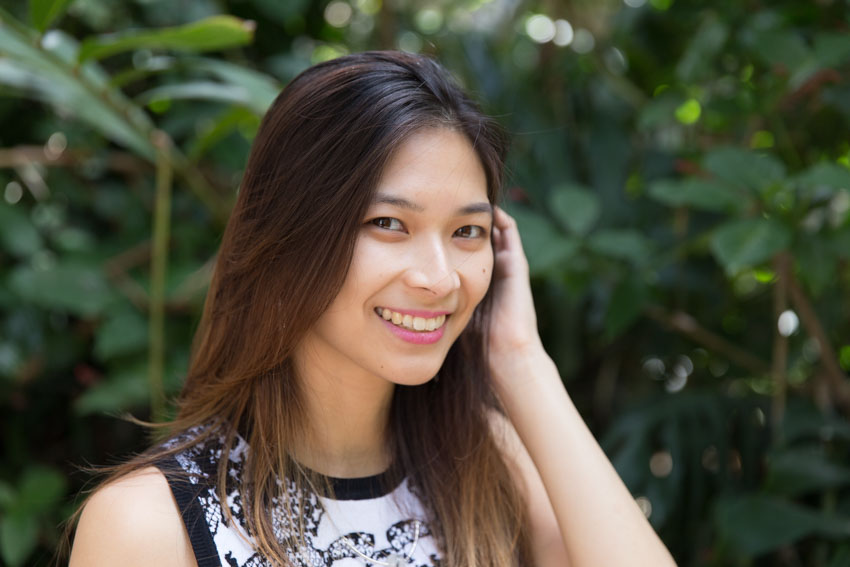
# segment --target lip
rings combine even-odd
[[[403,315],[411,315],[412,317],[433,318],[442,315],[449,315],[453,312],[449,311],[440,311],[418,310],[409,310],[396,308],[392,307],[382,306],[381,309],[388,309],[391,311],[397,312]]]
[[[407,329],[396,325],[378,316],[379,320],[397,337],[409,343],[421,345],[427,345],[436,343],[443,337],[446,326],[446,321],[438,328],[432,331],[416,331]],[[402,313],[412,315],[415,312],[407,311]],[[432,313],[425,311],[418,311],[415,313]],[[447,314],[445,311],[438,314],[438,315]],[[431,315],[432,317],[437,315]]]

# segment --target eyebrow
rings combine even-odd
[[[378,192],[373,200],[373,204],[385,204],[417,212],[423,212],[425,208],[418,204],[401,197],[396,197]],[[456,212],[456,216],[463,216],[472,214],[485,213],[491,215],[493,214],[492,205],[488,202],[477,202],[459,208]]]

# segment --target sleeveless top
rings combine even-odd
[[[388,491],[384,489],[384,474],[374,476],[344,479],[327,478],[334,490],[334,499],[321,497],[310,491],[303,500],[304,544],[294,548],[284,543],[292,533],[282,505],[274,498],[271,511],[273,530],[291,563],[298,567],[355,567],[389,565],[420,567],[440,567],[441,557],[421,501],[406,479]],[[246,526],[239,487],[249,447],[243,437],[238,437],[229,455],[222,456],[224,437],[207,439],[193,445],[158,465],[165,475],[180,511],[199,567],[271,567],[272,563],[254,549],[254,540]],[[228,523],[215,483],[218,462],[223,457],[228,459],[228,477],[225,506],[229,508],[233,521]],[[294,483],[285,478],[282,483],[294,510],[298,501]],[[185,441],[183,436],[166,442],[166,446]],[[197,435],[197,429],[187,435]],[[181,474],[167,474],[174,470]]]

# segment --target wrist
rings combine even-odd
[[[533,390],[536,385],[545,384],[554,381],[560,384],[560,378],[557,367],[540,342],[520,346],[507,352],[490,356],[490,372],[497,392],[503,403],[525,391]]]

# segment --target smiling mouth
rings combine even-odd
[[[414,316],[397,312],[386,308],[378,307],[374,311],[385,320],[399,327],[410,330],[424,332],[433,331],[443,326],[448,315],[444,314],[435,317],[429,318]]]

